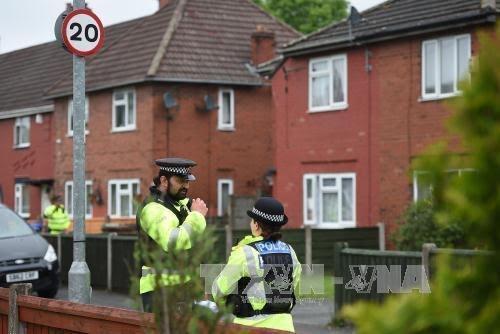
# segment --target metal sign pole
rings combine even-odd
[[[90,281],[90,271],[85,260],[85,58],[73,54],[73,181],[74,186],[73,197],[74,219],[73,244],[73,261],[68,276],[68,293],[70,301],[89,304],[91,292]],[[75,10],[85,8],[85,0],[73,0],[73,6]]]

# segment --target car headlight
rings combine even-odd
[[[50,263],[53,262],[57,260],[57,256],[53,247],[49,244],[48,248],[44,257],[44,260]]]

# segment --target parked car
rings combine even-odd
[[[33,284],[33,289],[40,297],[53,298],[57,293],[59,286],[59,262],[54,248],[41,236],[34,231],[32,227],[14,212],[4,205],[0,204],[0,287],[7,287],[14,283],[25,282],[29,282]]]

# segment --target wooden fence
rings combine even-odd
[[[93,287],[119,291],[128,291],[130,284],[130,278],[134,275],[134,247],[137,237],[128,235],[122,236],[115,233],[98,235],[86,235],[86,261],[91,272],[91,283]],[[358,228],[335,230],[312,230],[311,242],[312,264],[325,264],[325,272],[332,272],[334,267],[333,255],[335,242],[344,241],[357,248],[368,249],[377,249],[379,244],[377,227]],[[61,279],[63,283],[67,283],[67,274],[71,266],[73,253],[72,235],[55,235],[43,235],[55,248],[61,264]],[[293,245],[301,263],[305,263],[306,249],[305,229],[284,229],[283,234],[283,240]],[[215,257],[215,263],[226,263],[225,239],[225,230],[215,230],[216,243],[214,251]],[[248,234],[248,230],[233,231],[233,245]]]
[[[336,243],[335,248],[335,267],[334,271],[336,280],[334,309],[338,312],[344,305],[363,300],[381,302],[391,293],[401,293],[408,292],[404,285],[407,269],[411,266],[410,274],[419,281],[420,292],[430,292],[429,282],[439,268],[436,260],[439,254],[450,254],[452,267],[460,268],[464,266],[474,266],[474,260],[481,256],[487,255],[492,253],[475,250],[447,249],[439,249],[433,244],[424,244],[421,252],[397,251],[382,251],[351,248],[348,243]]]
[[[76,303],[67,301],[47,299],[33,296],[13,293],[22,285],[13,285],[10,289],[0,288],[0,334],[16,334],[20,333],[33,334],[75,334],[80,333],[103,334],[123,333],[134,334],[155,333],[154,314],[116,308]],[[216,333],[229,333],[233,334],[240,333],[258,334],[271,333],[286,333],[282,331],[255,328],[233,324],[226,324],[220,323],[216,329]],[[203,334],[203,328],[198,333]]]

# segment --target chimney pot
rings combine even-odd
[[[159,9],[161,9],[166,6],[173,2],[175,0],[158,0],[159,2]]]

